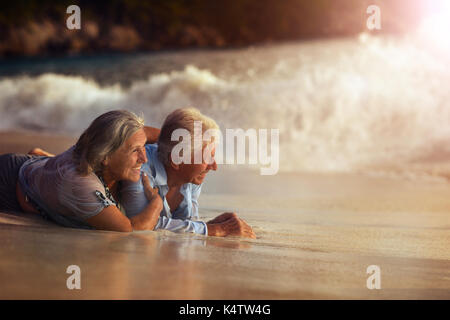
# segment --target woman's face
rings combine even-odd
[[[143,129],[141,129],[135,133],[128,139],[111,155],[104,161],[104,167],[103,174],[105,179],[116,181],[127,180],[135,182],[139,181],[140,177],[140,171],[142,164],[147,161],[146,153],[145,149],[146,135]]]

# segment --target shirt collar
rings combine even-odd
[[[147,152],[148,162],[153,168],[155,170],[151,170],[155,173],[154,179],[157,186],[168,186],[167,181],[167,174],[165,168],[163,164],[160,160],[158,156],[157,149],[157,144],[150,144],[146,146]],[[188,187],[189,183],[184,183],[180,189],[180,193],[185,197]]]
[[[161,186],[167,186],[167,174],[164,166],[160,160],[159,159],[157,152],[157,145],[155,144],[151,144],[153,145],[148,145],[147,149],[148,157],[148,164],[149,162],[153,166],[155,174],[155,181],[156,185]]]

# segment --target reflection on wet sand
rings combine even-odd
[[[448,216],[450,185],[437,181],[422,182],[386,179],[381,177],[303,175],[291,181],[284,177],[283,184],[291,186],[289,195],[268,197],[230,194],[225,190],[202,194],[200,216],[205,222],[220,213],[233,208],[243,216],[255,230],[258,239],[223,238],[176,234],[161,231],[134,232],[129,234],[62,228],[48,222],[21,215],[16,216],[0,213],[0,298],[7,299],[274,299],[354,298],[359,299],[450,299],[450,263],[448,245],[450,238]],[[81,269],[81,290],[68,290],[66,286],[67,275],[66,270],[69,265],[78,265]],[[371,265],[379,265],[381,272],[381,290],[368,290],[366,268]],[[223,189],[228,175],[218,173],[216,178]],[[273,181],[271,193],[279,186]]]
[[[375,253],[360,254],[335,250],[309,250],[307,242],[303,247],[285,246],[268,242],[263,232],[262,239],[251,241],[171,234],[162,232],[136,232],[128,234],[112,232],[68,229],[55,226],[22,225],[2,223],[0,227],[0,235],[3,241],[0,251],[0,299],[237,299],[253,299],[352,298],[448,298],[449,261],[444,259],[422,259],[411,257],[397,257]],[[365,289],[367,265],[380,264],[383,276],[382,289],[378,291]],[[81,290],[68,290],[66,286],[67,275],[66,270],[69,265],[78,265],[81,270]],[[313,239],[318,235],[310,234]]]
[[[71,298],[122,299],[148,299],[201,298],[205,296],[202,278],[205,274],[204,255],[203,248],[248,248],[250,244],[245,244],[230,240],[224,241],[202,237],[182,236],[153,232],[137,232],[126,234],[111,232],[68,229],[55,226],[47,227],[12,224],[7,224],[5,217],[0,227],[0,233],[6,241],[0,253],[0,282],[2,286],[0,298],[62,299]],[[66,280],[70,275],[65,272],[69,265],[78,265],[81,270],[81,290],[70,290],[66,288]]]

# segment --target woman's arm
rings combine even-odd
[[[161,198],[158,193],[158,188],[152,188],[147,174],[143,173],[142,179],[145,195],[149,201],[149,203],[140,214],[138,214],[130,218],[130,220],[134,230],[153,230],[157,224],[160,214],[160,213],[163,208],[163,202]]]
[[[125,232],[130,232],[134,230],[153,230],[157,223],[161,211],[163,207],[162,199],[158,194],[157,188],[151,188],[148,177],[143,175],[143,183],[146,196],[149,201],[148,205],[138,214],[130,219],[123,215],[117,207],[112,205],[105,208],[98,214],[86,220],[87,223],[96,229]]]
[[[146,126],[144,126],[144,131],[146,135],[147,139],[147,144],[153,144],[157,142],[159,137],[160,131],[160,129],[152,127]]]

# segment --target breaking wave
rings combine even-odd
[[[265,129],[276,128],[280,129],[280,170],[313,171],[352,171],[372,169],[421,170],[429,172],[440,169],[450,158],[450,73],[448,56],[423,49],[420,45],[410,39],[380,38],[362,34],[356,39],[327,40],[236,50],[225,53],[205,53],[206,60],[220,54],[226,63],[207,68],[187,64],[184,69],[150,74],[147,79],[133,80],[128,87],[121,84],[105,85],[91,77],[46,73],[36,76],[12,76],[0,78],[0,130],[29,129],[77,135],[99,114],[112,109],[128,109],[144,116],[148,125],[160,126],[168,112],[180,107],[194,106],[217,121],[221,128]]]

